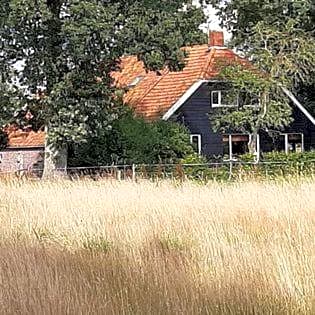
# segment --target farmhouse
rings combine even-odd
[[[145,71],[143,63],[138,61],[134,56],[126,57],[122,60],[121,71],[114,74],[117,84],[131,88],[125,96],[125,102],[133,107],[136,113],[148,120],[154,120],[158,119],[171,120],[185,125],[191,133],[191,141],[194,145],[197,152],[208,157],[227,155],[231,159],[240,154],[246,153],[248,143],[251,135],[247,134],[222,134],[214,132],[211,125],[210,116],[221,107],[233,106],[226,85],[218,79],[219,72],[223,64],[236,63],[248,64],[248,62],[240,57],[234,52],[224,46],[224,37],[223,32],[209,32],[209,43],[204,45],[197,45],[185,48],[188,53],[185,69],[180,72],[173,72],[165,69],[159,73]],[[272,130],[268,132],[261,132],[258,136],[257,143],[259,152],[267,152],[275,150],[283,151],[287,153],[315,149],[315,120],[310,114],[294,97],[290,92],[285,90],[286,95],[292,99],[294,121],[284,131]]]
[[[221,134],[213,131],[210,118],[219,108],[235,105],[228,96],[228,87],[218,77],[222,64],[234,63],[249,64],[247,60],[241,58],[233,51],[224,46],[224,39],[223,32],[210,32],[208,44],[191,46],[185,48],[188,54],[185,68],[179,72],[173,72],[166,68],[158,72],[146,71],[143,63],[134,56],[127,56],[121,59],[121,70],[112,74],[116,85],[120,87],[129,88],[124,98],[125,103],[132,107],[137,115],[141,116],[150,121],[160,119],[173,121],[185,125],[190,132],[190,139],[197,152],[210,158],[226,156],[232,159],[246,152],[251,135],[247,134]],[[295,98],[289,91],[283,90],[292,101],[294,120],[285,130],[272,130],[268,132],[261,132],[257,137],[257,152],[266,152],[277,150],[289,153],[315,149],[315,120],[310,114]],[[8,146],[0,152],[0,172],[39,167],[42,164],[45,134],[41,132],[10,130],[8,134]]]

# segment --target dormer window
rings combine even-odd
[[[227,90],[218,90],[216,91],[212,91],[211,94],[211,101],[212,107],[237,107],[239,102],[237,94]]]
[[[131,88],[136,87],[144,78],[144,76],[137,76],[132,82],[128,84],[128,87]]]

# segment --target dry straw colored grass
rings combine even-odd
[[[30,182],[0,181],[0,314],[7,314],[311,314],[315,313],[315,182],[310,179],[268,182],[248,182],[228,184],[209,184],[205,186],[189,183],[178,185],[170,182],[142,183],[95,181]]]

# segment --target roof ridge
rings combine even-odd
[[[212,47],[209,55],[207,59],[206,65],[204,67],[201,71],[200,76],[201,79],[205,79],[205,76],[208,68],[212,62],[213,59],[215,54],[216,48]]]
[[[169,69],[164,69],[165,73],[163,73],[160,77],[150,88],[146,90],[144,94],[143,94],[141,98],[139,98],[138,103],[140,104],[143,100],[156,86],[170,71]]]

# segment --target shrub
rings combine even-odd
[[[7,133],[0,129],[0,149],[2,149],[6,147],[8,141],[8,137]]]
[[[274,152],[263,153],[262,155],[261,164],[255,166],[251,165],[242,165],[243,170],[247,171],[253,171],[254,168],[256,175],[280,176],[293,175],[305,175],[314,173],[315,159],[315,151],[306,152],[300,153],[293,153],[287,154],[284,152],[278,152],[274,151]],[[240,160],[243,162],[251,162],[255,159],[251,154],[246,154],[241,156]]]
[[[116,164],[147,164],[170,163],[177,163],[180,159],[189,154],[193,153],[193,149],[190,143],[189,135],[187,129],[179,124],[163,121],[147,122],[142,118],[135,117],[132,113],[127,112],[113,124],[113,129],[102,137],[88,139],[87,143],[80,146],[76,145],[72,147],[72,151],[69,157],[69,165],[74,166],[83,166]]]

